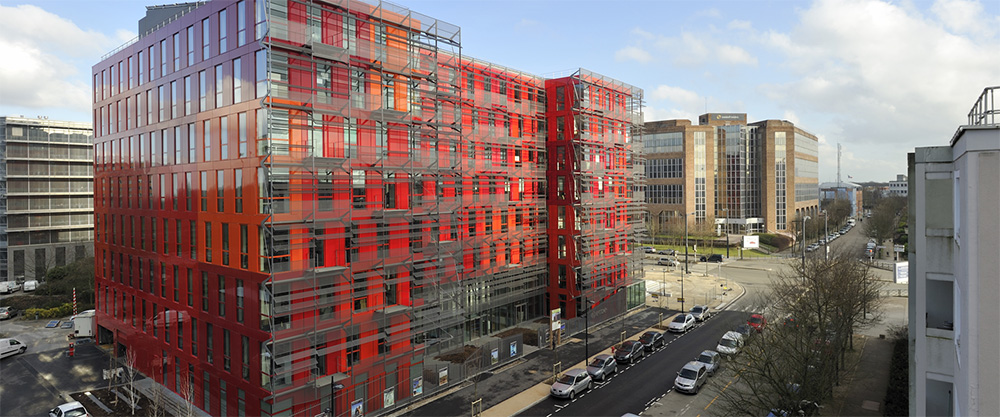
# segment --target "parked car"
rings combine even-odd
[[[656,253],[656,251],[654,247],[650,246],[643,246],[645,247],[641,247],[640,250],[645,253]]]
[[[711,316],[710,308],[705,305],[696,305],[688,312],[697,320],[695,321],[701,322],[707,319]]]
[[[690,361],[681,370],[675,380],[674,386],[677,391],[682,392],[697,394],[701,387],[706,382],[708,373],[704,364],[697,361]]]
[[[15,317],[18,313],[16,309],[12,307],[7,306],[3,307],[0,307],[0,320],[9,319]]]
[[[747,323],[749,325],[759,332],[763,330],[767,322],[763,315],[759,314],[752,314],[749,319]]]
[[[13,293],[21,289],[21,284],[16,281],[0,281],[0,294],[6,294]]]
[[[744,323],[739,325],[733,330],[736,332],[741,334],[744,338],[749,337],[752,333],[753,328],[748,324]]]
[[[709,375],[710,376],[714,375],[721,367],[721,362],[722,356],[718,352],[711,350],[704,350],[699,356],[696,360],[701,363],[705,364],[707,370]]]
[[[723,262],[723,258],[721,254],[713,254],[706,257],[707,256],[702,256],[700,259],[701,262],[714,262],[719,263]]]
[[[26,351],[27,347],[22,343],[16,339],[12,338],[4,338],[0,340],[0,358],[2,358],[13,355],[23,353]]]
[[[29,280],[24,282],[23,287],[23,291],[26,292],[32,291],[36,290],[39,284],[37,280]]]
[[[663,336],[660,332],[652,331],[647,331],[641,337],[640,335],[639,341],[643,344],[645,351],[653,351],[656,347],[664,345],[664,340]]]
[[[605,354],[595,356],[586,368],[587,371],[594,380],[603,381],[607,379],[609,375],[617,371],[616,362],[615,358],[611,355]]]
[[[664,250],[660,250],[658,253],[666,255],[670,255],[672,256],[677,254],[676,250],[674,249],[662,249]]]
[[[696,323],[696,320],[693,315],[689,314],[681,314],[676,316],[673,320],[668,326],[668,331],[675,332],[683,333],[693,328]]]
[[[82,404],[74,401],[74,402],[65,403],[49,411],[49,417],[89,417],[90,415]]]
[[[661,257],[657,262],[658,265],[673,266],[678,266],[679,264],[680,263],[676,260],[668,257]]]
[[[742,334],[734,331],[728,331],[720,340],[716,349],[719,353],[727,355],[734,355],[739,353],[744,343],[744,338]]]
[[[560,398],[568,398],[573,399],[576,395],[589,389],[592,380],[589,374],[585,369],[575,368],[569,370],[556,380],[550,388],[550,394],[555,397]]]
[[[618,363],[634,363],[639,358],[644,357],[644,347],[642,343],[634,340],[624,341],[615,351],[613,356]]]

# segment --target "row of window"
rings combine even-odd
[[[154,89],[148,89],[109,103],[105,106],[97,106],[94,110],[95,137],[127,131],[131,129],[179,118],[261,97],[266,94],[266,51],[256,51],[255,91],[245,93],[245,79],[243,75],[246,69],[241,56],[223,64],[217,65],[208,70],[201,70],[195,75],[191,75],[159,85]]]
[[[650,204],[684,204],[684,188],[683,184],[649,184],[646,188],[646,201]]]
[[[247,224],[219,223],[219,228],[213,228],[212,222],[199,222],[194,220],[162,219],[162,224],[157,217],[151,217],[147,220],[145,216],[118,215],[103,213],[94,217],[98,221],[94,226],[97,241],[152,252],[199,260],[198,247],[204,249],[204,261],[210,263],[218,262],[225,266],[231,266],[231,256],[230,235],[235,232],[239,237],[239,269],[249,269],[249,239]],[[221,245],[220,258],[216,260],[214,251],[213,234],[220,237]],[[116,269],[111,268],[106,275],[114,279]],[[256,236],[260,241],[260,234],[257,230]],[[110,263],[115,264],[113,256]],[[120,275],[124,269],[118,269]],[[163,239],[158,241],[158,235]],[[170,239],[171,233],[175,238]]]
[[[199,24],[188,26],[184,31],[175,33],[160,40],[144,49],[140,48],[135,55],[131,55],[94,74],[94,103],[98,102],[180,70],[208,60],[212,57],[212,46],[215,46],[215,55],[222,55],[230,49],[229,36],[232,29],[229,17],[229,9],[223,9],[213,16],[204,18]],[[248,39],[247,35],[248,13],[252,13],[257,27],[256,40],[263,35],[266,1],[258,0],[254,8],[254,0],[236,2],[235,9],[236,15],[235,26],[237,47],[245,45]],[[195,48],[200,39],[200,48]]]
[[[684,162],[683,158],[670,158],[666,159],[648,159],[645,168],[646,177],[651,179],[662,178],[683,178],[684,174]]]

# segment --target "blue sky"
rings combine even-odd
[[[889,181],[906,171],[906,154],[916,146],[946,146],[985,86],[1000,86],[1000,0],[881,1],[877,0],[755,1],[576,1],[398,0],[395,4],[461,27],[463,54],[527,72],[542,75],[583,67],[644,89],[646,121],[680,118],[694,120],[704,112],[745,112],[750,120],[787,119],[820,137],[820,181],[836,180],[838,143],[842,144],[841,172],[845,181],[849,174],[856,181]],[[90,67],[106,53],[133,37],[146,6],[170,2],[126,0],[67,0],[1,1],[0,6],[0,78],[0,115],[48,116],[52,119],[90,121]]]

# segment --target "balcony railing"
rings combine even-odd
[[[997,116],[1000,115],[1000,108],[997,107],[995,99],[998,92],[1000,92],[1000,86],[994,86],[985,88],[977,101],[968,114],[968,125],[990,125],[997,124]]]

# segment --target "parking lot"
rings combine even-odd
[[[70,357],[67,352],[68,342],[67,336],[72,330],[59,327],[45,328],[50,320],[23,320],[17,319],[0,321],[0,334],[18,339],[28,347],[26,352],[0,360],[0,416],[47,416],[48,410],[70,400],[69,394],[98,388],[107,382],[101,380],[102,370],[108,367],[108,356],[91,341],[83,340],[77,342],[74,356]]]

